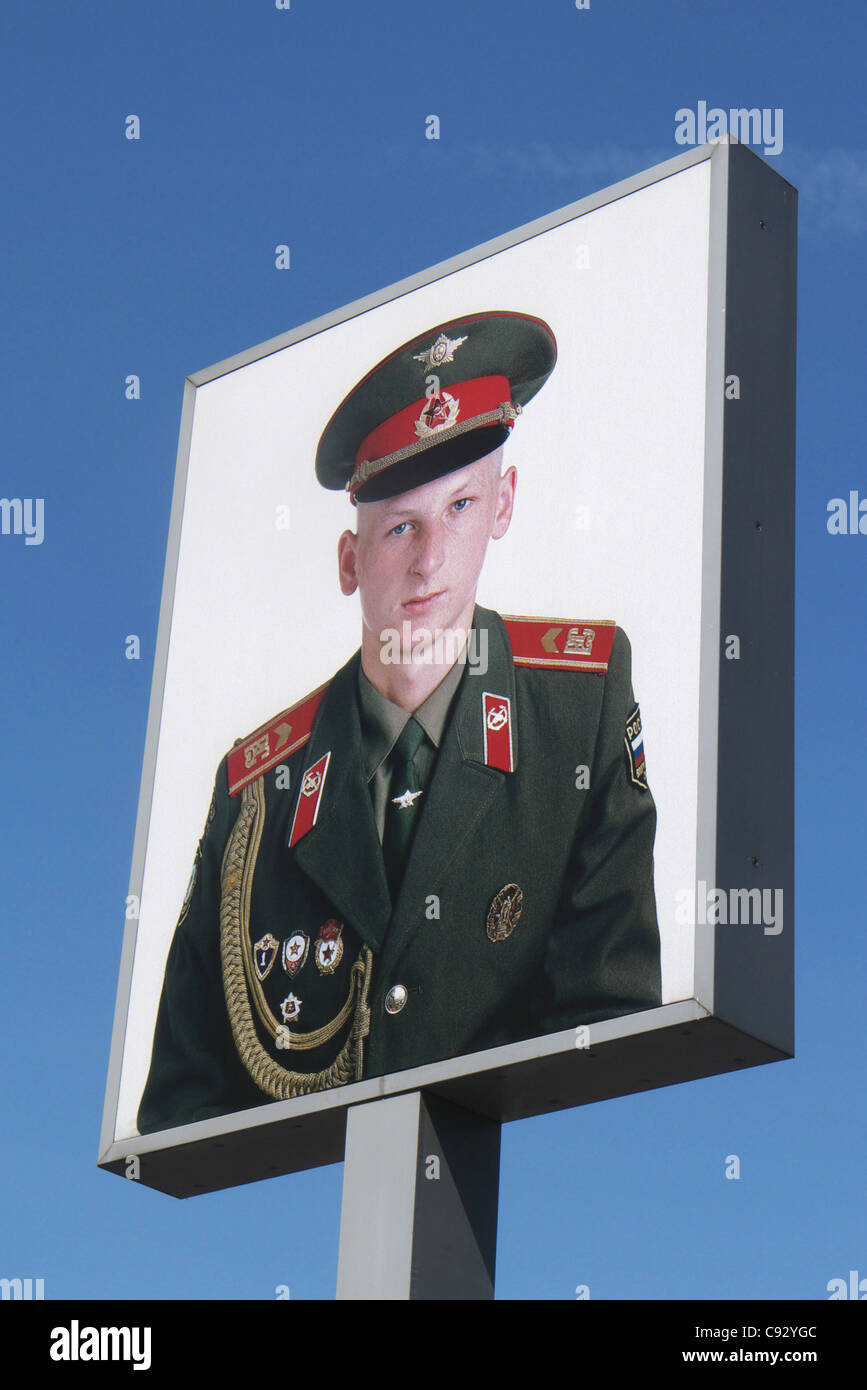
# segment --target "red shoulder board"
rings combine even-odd
[[[327,688],[327,682],[314,692],[270,721],[236,744],[228,756],[228,779],[230,796],[234,796],[248,784],[293,753],[308,741],[316,714]]]
[[[564,670],[577,670],[604,674],[608,667],[616,629],[615,620],[596,620],[580,621],[545,618],[504,617],[515,665]]]

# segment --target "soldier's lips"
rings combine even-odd
[[[446,591],[437,591],[437,592],[404,602],[401,606],[412,616],[417,616],[425,614],[428,610],[434,606],[435,602],[443,596]]]

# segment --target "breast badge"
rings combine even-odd
[[[523,893],[518,884],[510,883],[501,888],[492,901],[487,916],[487,936],[493,942],[505,941],[512,933],[517,925],[522,911]]]
[[[300,1014],[302,1005],[302,1001],[293,994],[290,993],[281,1003],[281,1011],[284,1023],[288,1023],[296,1021]]]
[[[342,936],[343,924],[334,919],[330,919],[321,927],[314,949],[314,956],[317,969],[321,975],[333,975],[343,956],[343,947]]]
[[[254,956],[254,962],[256,973],[260,982],[264,981],[268,975],[273,965],[280,947],[279,943],[269,932],[253,946]]]
[[[309,937],[302,933],[296,932],[283,943],[282,956],[283,967],[287,974],[294,978],[302,968],[306,960],[309,947]]]

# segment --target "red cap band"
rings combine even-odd
[[[495,409],[502,404],[512,402],[509,378],[497,375],[468,380],[416,401],[385,421],[365,437],[356,453],[356,468],[360,463],[381,459],[431,435]]]

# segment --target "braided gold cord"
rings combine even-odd
[[[285,1068],[271,1058],[258,1039],[247,983],[253,984],[244,960],[249,954],[249,909],[253,872],[261,838],[265,804],[260,780],[244,789],[241,809],[225,850],[221,878],[222,887],[220,921],[223,982],[232,1033],[241,1060],[256,1084],[273,1099],[290,1099],[362,1078],[363,1042],[369,1031],[370,1017],[368,998],[373,954],[365,945],[352,968],[349,999],[338,1017],[348,1016],[354,998],[355,1014],[349,1034],[333,1063],[322,1071],[305,1073]],[[298,1035],[290,1035],[295,1046]]]

